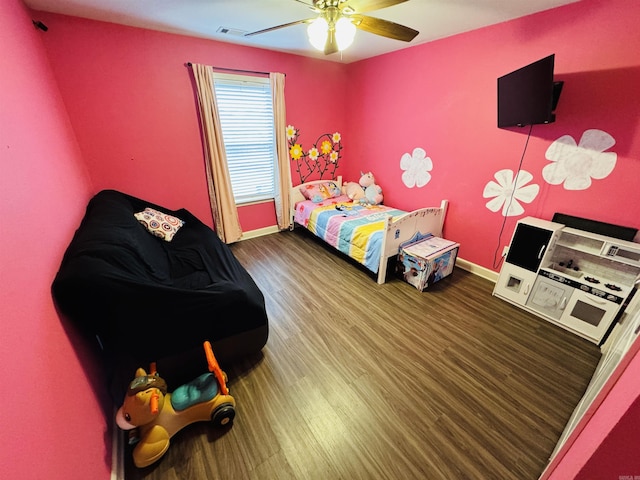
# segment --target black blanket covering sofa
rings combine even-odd
[[[61,265],[52,285],[52,294],[60,312],[99,346],[108,378],[107,388],[116,402],[121,401],[137,367],[149,368],[150,362],[156,362],[158,371],[172,389],[208,371],[203,342],[209,340],[221,366],[259,352],[266,343],[269,329],[263,294],[228,246],[219,239],[216,233],[185,209],[174,211],[114,190],[102,190],[90,200],[84,217],[64,255]],[[151,234],[133,215],[149,207],[176,217],[185,222],[170,242]]]

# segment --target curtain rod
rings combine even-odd
[[[265,75],[269,76],[270,74],[269,72],[265,72],[249,70],[237,69],[221,67],[212,66],[213,69],[233,72],[246,73]],[[192,62],[187,62],[187,66],[191,67],[192,66]]]

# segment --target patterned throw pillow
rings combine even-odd
[[[327,199],[339,196],[341,193],[340,189],[335,182],[325,182],[316,184],[300,186],[300,191],[305,198],[315,203],[319,203]]]
[[[149,207],[148,207],[143,211],[134,214],[135,218],[152,234],[168,242],[170,242],[178,231],[184,224],[184,221],[176,217],[159,211]]]

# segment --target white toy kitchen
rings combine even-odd
[[[561,224],[526,216],[517,223],[506,257],[494,289],[493,294],[599,345],[603,342],[617,317],[621,313],[633,294],[640,279],[640,244],[568,227]]]

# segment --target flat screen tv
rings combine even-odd
[[[564,82],[554,82],[554,65],[555,53],[512,72],[497,79],[498,118],[498,128],[550,123],[555,121],[555,111],[562,88]]]

